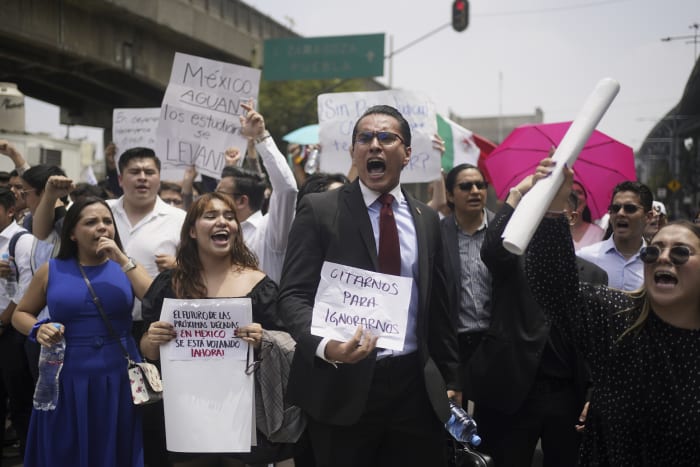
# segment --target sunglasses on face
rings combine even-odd
[[[671,246],[669,250],[669,260],[675,265],[681,265],[687,262],[690,256],[693,256],[694,254],[689,247],[681,245]],[[657,261],[660,256],[662,250],[659,246],[651,245],[641,249],[640,256],[641,260],[647,264],[651,264]]]
[[[623,209],[625,214],[632,214],[636,213],[639,209],[643,209],[642,206],[630,203],[620,204],[614,203],[616,204],[612,204],[608,207],[608,211],[610,214],[614,214],[618,213],[621,208]]]
[[[483,181],[478,181],[474,182],[463,182],[458,184],[457,186],[463,191],[472,191],[473,187],[475,187],[479,190],[482,190],[487,188],[488,186],[487,182]]]
[[[374,131],[370,132],[366,131],[364,132],[359,132],[356,136],[355,142],[359,144],[364,145],[370,144],[373,140],[376,137],[379,144],[383,146],[390,146],[398,142],[405,143],[401,136],[395,133],[386,131]]]

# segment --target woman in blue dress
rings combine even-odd
[[[12,318],[13,326],[43,346],[50,346],[65,337],[66,346],[64,362],[59,378],[59,398],[55,409],[46,411],[33,409],[24,461],[25,466],[117,467],[144,466],[140,409],[133,404],[127,372],[127,364],[121,345],[125,346],[133,360],[140,361],[138,349],[130,333],[132,320],[131,313],[134,296],[141,298],[152,281],[146,271],[123,253],[111,210],[101,198],[89,197],[75,203],[67,212],[61,234],[61,246],[57,256],[38,270]],[[119,339],[113,338],[95,304],[80,271],[80,266],[85,271]],[[46,304],[50,308],[51,319],[37,321],[36,315]]]

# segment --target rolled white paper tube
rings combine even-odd
[[[550,176],[538,182],[521,200],[506,227],[503,234],[503,245],[509,251],[518,255],[523,255],[531,239],[564,179],[563,172],[563,166],[572,167],[583,147],[588,139],[618,93],[620,86],[616,80],[609,78],[605,78],[598,82],[594,90],[589,96],[554,153],[553,158],[556,164]]]

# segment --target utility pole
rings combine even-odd
[[[422,41],[448,27],[452,24],[450,23],[446,23],[429,32],[407,44],[395,50],[393,48],[393,36],[390,36],[390,53],[384,58],[389,60],[389,88],[393,88],[393,57],[399,53]]]
[[[668,42],[678,40],[685,40],[687,44],[694,44],[694,61],[697,61],[698,55],[697,49],[700,42],[700,38],[699,34],[700,30],[700,23],[694,23],[689,26],[689,29],[694,29],[694,34],[690,35],[678,36],[673,36],[662,38],[661,37],[661,41]]]

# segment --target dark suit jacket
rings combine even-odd
[[[323,262],[328,261],[373,271],[378,271],[377,250],[369,217],[358,181],[351,184],[330,192],[307,195],[300,204],[290,234],[280,287],[279,310],[297,345],[287,390],[287,401],[300,407],[316,420],[330,424],[349,425],[357,421],[364,410],[376,360],[376,353],[355,364],[340,364],[336,367],[314,355],[321,338],[310,334],[313,304]],[[448,305],[438,216],[432,209],[406,195],[414,219],[419,257],[417,336],[420,367],[432,405],[441,420],[446,421],[449,416],[446,389],[457,389],[458,348],[453,318]]]
[[[513,208],[505,203],[489,226],[482,248],[482,259],[492,273],[493,286],[491,324],[482,341],[468,364],[464,396],[475,402],[506,413],[513,413],[521,406],[532,387],[550,331],[550,324],[531,293],[525,273],[524,256],[513,255],[502,247],[502,234],[513,212]],[[607,285],[607,275],[604,270],[584,260],[579,260],[579,277],[581,281]],[[572,369],[582,403],[589,379],[585,364],[576,354],[576,368]]]
[[[444,241],[444,246],[445,262],[447,269],[449,300],[451,304],[455,307],[455,312],[458,316],[460,305],[461,269],[460,259],[458,233],[454,215],[453,213],[440,220],[441,229]],[[487,222],[490,226],[494,218],[494,213],[488,209],[486,210]]]

